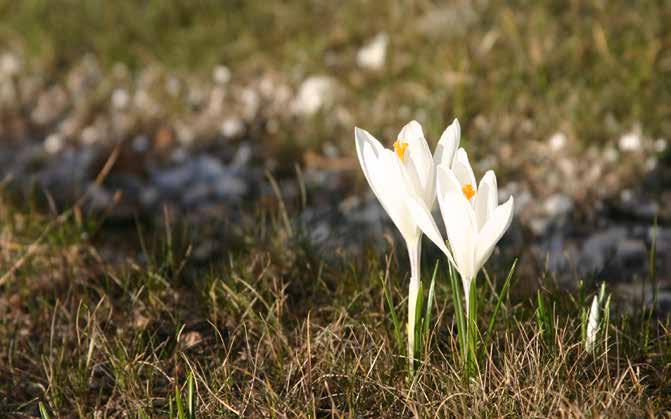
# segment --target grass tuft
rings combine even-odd
[[[501,277],[500,292],[481,300],[481,319],[489,319],[498,311],[496,322],[478,325],[488,339],[476,372],[465,382],[459,364],[458,324],[446,268],[437,268],[432,289],[431,325],[424,324],[421,359],[413,380],[408,382],[405,349],[399,328],[404,319],[388,315],[403,303],[405,280],[391,273],[403,271],[376,257],[317,264],[317,250],[304,240],[287,241],[283,216],[269,215],[279,220],[261,234],[258,226],[241,232],[242,248],[228,258],[206,264],[191,262],[187,249],[192,237],[176,221],[144,233],[144,244],[111,259],[102,230],[90,231],[70,219],[51,231],[26,263],[14,271],[0,293],[0,410],[11,414],[96,416],[133,413],[141,417],[271,416],[281,414],[300,417],[333,416],[517,416],[652,415],[663,411],[671,404],[670,383],[671,337],[669,325],[642,313],[626,314],[617,311],[618,303],[613,300],[603,342],[592,354],[583,350],[579,298],[563,290],[547,288],[536,299],[520,298],[508,275]],[[3,204],[1,265],[5,271],[37,239],[50,222],[49,217]],[[497,310],[503,298],[511,299],[505,310]],[[169,239],[163,228],[173,231]]]

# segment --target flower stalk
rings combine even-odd
[[[391,149],[386,148],[366,131],[355,127],[355,140],[358,157],[364,174],[372,190],[404,238],[409,255],[411,272],[408,290],[407,346],[409,369],[412,375],[424,339],[422,333],[427,333],[430,313],[421,313],[424,299],[420,273],[421,239],[423,233],[441,249],[454,269],[450,275],[453,285],[463,359],[468,371],[472,371],[481,337],[477,329],[477,296],[475,280],[479,271],[491,255],[496,245],[511,223],[513,212],[513,198],[499,206],[496,176],[490,169],[477,184],[466,150],[458,147],[460,139],[460,126],[456,119],[444,131],[432,156],[420,125],[414,120],[403,127]],[[437,198],[446,228],[449,249],[430,212]],[[433,285],[432,281],[427,309],[431,307]],[[463,291],[463,306],[459,296]],[[461,283],[456,280],[458,271]]]
[[[487,171],[478,185],[466,151],[459,147],[451,161],[444,161],[437,166],[437,198],[445,226],[450,249],[446,247],[443,239],[434,222],[417,218],[419,228],[444,252],[454,269],[451,273],[452,287],[460,338],[461,356],[467,375],[472,374],[477,366],[477,354],[482,342],[478,329],[476,277],[493,252],[498,242],[509,227],[512,221],[514,200],[511,196],[505,203],[498,205],[498,191],[496,177],[494,171]]]
[[[421,340],[418,336],[425,327],[417,327],[428,315],[422,316],[423,293],[421,282],[421,249],[422,225],[432,226],[429,235],[438,230],[431,213],[436,197],[436,164],[452,161],[457,147],[460,129],[456,119],[443,133],[432,156],[421,127],[415,120],[403,126],[391,149],[386,148],[368,132],[359,128],[355,128],[355,142],[358,158],[363,172],[373,192],[405,240],[409,255],[411,271],[408,293],[407,345],[410,373],[414,371],[416,356],[421,346]],[[447,252],[447,248],[440,237],[443,252]]]
[[[411,271],[408,294],[408,319],[407,324],[408,346],[408,360],[411,373],[414,371],[415,357],[415,345],[418,296],[421,286],[420,272],[421,254],[421,236],[415,243],[408,243],[408,249]]]

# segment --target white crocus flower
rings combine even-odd
[[[592,304],[588,315],[588,319],[586,332],[585,339],[585,347],[586,351],[591,352],[593,348],[596,341],[597,334],[599,330],[599,313],[600,309],[599,304],[599,300],[597,296],[594,296]]]
[[[414,345],[414,325],[416,304],[420,281],[421,230],[419,224],[432,226],[428,234],[434,234],[438,231],[431,213],[435,200],[436,178],[436,165],[452,161],[458,144],[460,128],[457,119],[443,132],[434,155],[432,156],[420,124],[414,120],[403,127],[393,145],[393,150],[386,148],[369,133],[359,128],[355,128],[355,139],[358,158],[365,176],[373,192],[400,232],[406,242],[410,258],[411,272],[408,307],[408,332],[409,356],[411,364]],[[441,243],[443,251],[448,251],[438,232],[438,236],[431,237],[432,241]]]
[[[459,148],[450,168],[446,161],[437,166],[437,197],[445,225],[455,267],[461,276],[465,295],[466,313],[470,318],[469,303],[469,296],[471,285],[477,274],[490,256],[498,242],[510,225],[513,213],[513,197],[503,204],[498,206],[498,192],[495,174],[491,170],[486,173],[478,186],[465,149]],[[445,251],[442,237],[438,231],[432,231],[436,224],[426,223],[419,226],[450,258],[450,253]]]

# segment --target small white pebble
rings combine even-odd
[[[243,124],[240,119],[231,117],[224,120],[221,125],[220,131],[223,136],[229,138],[238,136],[243,130]]]
[[[47,136],[44,142],[44,147],[47,152],[51,154],[55,154],[62,150],[64,143],[62,136],[54,133]]]
[[[632,131],[620,137],[618,145],[621,151],[627,152],[631,152],[638,151],[641,147],[641,135],[636,131]]]
[[[547,214],[554,217],[565,214],[571,211],[573,207],[573,201],[569,197],[559,193],[557,193],[547,198],[544,203],[544,208]]]
[[[655,151],[660,153],[665,151],[667,147],[667,141],[663,138],[658,138],[654,143],[654,147]]]
[[[111,98],[111,102],[114,108],[121,110],[126,109],[130,101],[130,97],[128,93],[124,88],[118,88],[114,90]]]
[[[556,152],[561,150],[565,145],[567,141],[567,138],[565,134],[561,132],[558,132],[551,136],[549,140],[549,144],[551,149]]]
[[[80,137],[82,143],[87,145],[91,145],[95,143],[99,140],[99,137],[97,129],[92,126],[88,126],[82,130]]]
[[[229,82],[231,77],[231,73],[227,66],[222,65],[218,65],[213,71],[213,78],[216,83],[221,84],[225,84]]]
[[[328,76],[310,76],[302,83],[292,104],[293,111],[304,116],[309,116],[314,114],[323,108],[331,105],[334,101],[336,87],[336,83],[334,79]]]
[[[384,66],[385,62],[388,43],[389,39],[387,33],[380,33],[359,50],[356,57],[357,63],[360,67],[370,70],[378,70]]]
[[[240,100],[242,104],[243,112],[247,118],[251,118],[255,116],[260,104],[260,100],[259,95],[257,91],[250,87],[246,87],[241,91],[240,96]]]
[[[20,72],[21,68],[21,63],[17,56],[11,53],[4,53],[0,58],[0,71],[3,75],[11,77],[16,75]]]
[[[654,170],[657,166],[657,158],[655,157],[651,157],[645,160],[644,166],[646,171],[650,171]]]

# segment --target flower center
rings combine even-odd
[[[462,191],[465,197],[470,201],[471,199],[475,195],[475,191],[473,187],[469,182],[468,184],[466,184],[462,187]]]
[[[393,143],[394,150],[403,163],[404,159],[405,152],[408,146],[408,143],[405,143],[398,139]]]

